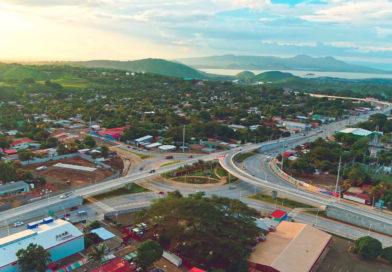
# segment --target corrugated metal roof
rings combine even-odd
[[[42,224],[35,228],[16,233],[0,239],[0,252],[1,256],[0,261],[0,267],[5,266],[14,262],[17,261],[16,252],[20,249],[25,249],[30,243],[34,243],[40,245],[46,249],[48,249],[83,235],[77,228],[70,223],[63,220],[59,219],[47,224]]]
[[[28,187],[29,187],[29,185],[23,181],[16,181],[18,182],[11,183],[7,183],[3,185],[0,185],[0,194],[21,189]]]

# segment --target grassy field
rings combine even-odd
[[[141,159],[143,160],[153,157],[151,156],[139,153],[136,153],[120,147],[121,150],[128,152],[137,156]]]
[[[98,200],[101,200],[114,197],[131,194],[139,193],[143,192],[147,192],[151,190],[149,190],[134,183],[133,182],[130,189],[126,186],[116,189],[112,191],[99,194],[92,196],[92,198],[94,198]]]
[[[274,204],[281,205],[285,207],[293,209],[298,208],[316,208],[316,207],[306,204],[289,199],[276,197],[278,198],[275,201],[270,195],[256,194],[251,196],[250,197],[250,198]],[[318,216],[326,217],[326,213],[323,211],[318,211]],[[317,214],[317,211],[305,211],[305,213],[316,214]]]
[[[224,177],[228,175],[228,172],[222,168],[217,168],[216,170],[217,174],[221,177]]]
[[[256,154],[255,152],[248,152],[244,153],[241,153],[237,155],[234,157],[234,161],[240,163],[244,161],[248,158]]]
[[[173,162],[169,162],[164,164],[159,167],[161,168],[167,166],[168,166],[180,163],[182,161],[171,161]]]

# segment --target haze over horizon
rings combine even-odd
[[[229,54],[288,57],[303,54],[315,57],[331,56],[347,62],[369,65],[373,63],[373,67],[392,70],[392,39],[392,1],[386,0],[216,0],[180,0],[171,2],[159,0],[141,1],[125,0],[0,0],[0,60],[23,61],[80,60],[102,59],[131,60],[151,57],[169,59]]]

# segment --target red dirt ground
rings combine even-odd
[[[114,174],[115,173],[111,170],[97,167],[92,163],[86,160],[76,156],[76,157],[59,160],[31,165],[24,167],[24,169],[33,171],[35,175],[44,177],[48,185],[53,186],[57,190],[61,190],[80,187],[88,184],[100,181]],[[57,167],[53,166],[53,165],[59,163],[63,163],[76,165],[90,167],[94,167],[98,169],[92,172],[79,170],[75,170]],[[47,166],[47,169],[42,171],[36,171],[36,168],[43,165]]]

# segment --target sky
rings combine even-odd
[[[131,60],[150,57],[169,59],[227,54],[246,55],[269,55],[285,57],[305,54],[316,57],[333,56],[342,60],[359,63],[376,63],[380,66],[392,65],[392,0],[148,0],[0,0],[0,60],[81,60],[100,59]]]

